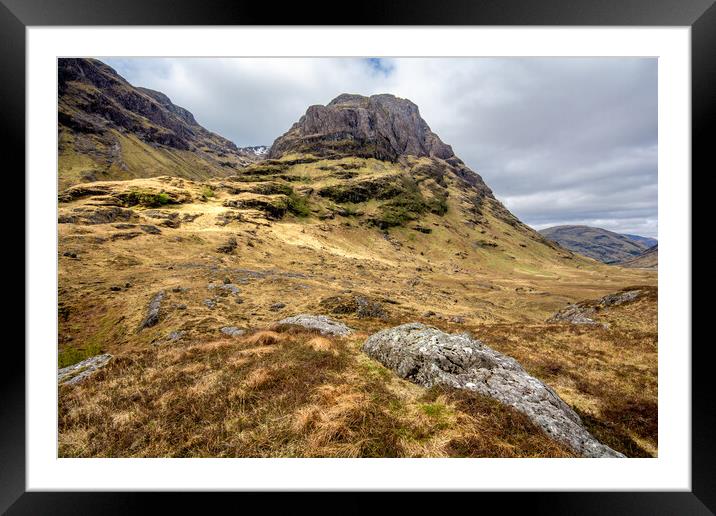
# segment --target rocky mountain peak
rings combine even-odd
[[[286,133],[275,141],[269,153],[269,158],[277,158],[294,152],[315,154],[320,156],[351,155],[394,161],[401,156],[434,157],[445,159],[455,157],[452,148],[441,141],[420,115],[418,106],[409,100],[386,94],[367,96],[343,93],[325,105],[314,105],[309,107],[304,116]]]

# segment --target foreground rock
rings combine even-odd
[[[578,415],[549,387],[527,373],[514,359],[493,350],[467,334],[449,334],[419,323],[410,323],[379,332],[368,338],[363,346],[363,352],[394,371],[401,377],[428,388],[437,385],[469,390],[494,399],[512,407],[526,415],[549,436],[567,446],[580,456],[589,457],[623,457],[623,455],[600,443],[584,428]]]
[[[182,331],[176,330],[178,331],[173,331],[169,333],[168,337],[167,337],[169,341],[176,341],[180,340],[184,337],[185,333],[186,332]]]
[[[302,326],[311,329],[319,330],[323,334],[338,336],[346,336],[352,333],[352,329],[340,322],[323,315],[317,315],[302,314],[290,317],[280,320],[278,324],[290,324]]]
[[[592,317],[602,310],[606,308],[617,306],[634,301],[641,297],[644,293],[642,290],[634,289],[619,292],[605,296],[596,300],[584,301],[575,304],[571,304],[559,311],[549,318],[546,322],[551,323],[567,322],[574,324],[601,325],[608,328],[608,325],[594,320]]]
[[[58,370],[58,384],[62,384],[71,385],[79,383],[87,378],[109,362],[112,357],[110,354],[103,354],[89,358],[78,363]]]

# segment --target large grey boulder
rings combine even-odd
[[[299,325],[311,329],[315,329],[319,331],[323,334],[338,336],[346,336],[352,333],[352,329],[342,323],[324,315],[319,315],[301,314],[295,316],[289,317],[279,321],[279,324],[288,324]]]
[[[364,352],[395,372],[401,377],[428,388],[437,385],[473,391],[513,407],[524,414],[551,437],[567,446],[580,456],[589,457],[624,457],[620,453],[600,443],[584,428],[578,415],[549,387],[526,372],[517,361],[490,348],[467,334],[448,334],[420,323],[410,323],[381,331],[369,337],[363,345]]]

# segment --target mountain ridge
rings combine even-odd
[[[252,153],[241,151],[233,142],[200,126],[190,111],[174,104],[164,93],[142,87],[134,87],[112,68],[99,60],[82,58],[59,58],[58,63],[58,98],[59,180],[61,189],[82,182],[168,175],[197,179],[230,174],[235,167],[244,165],[257,159]]]

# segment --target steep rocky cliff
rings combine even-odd
[[[269,158],[277,158],[292,152],[312,152],[322,156],[351,155],[395,161],[398,157],[407,155],[435,157],[443,159],[455,158],[452,148],[442,142],[421,117],[417,105],[406,99],[402,99],[389,94],[374,95],[369,97],[352,94],[342,94],[325,106],[319,105],[310,106],[304,116],[286,133],[275,141],[269,153]]]

